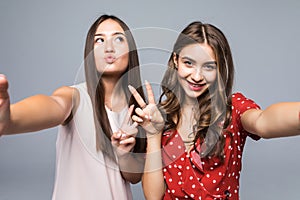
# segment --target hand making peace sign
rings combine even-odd
[[[130,152],[133,148],[136,142],[135,137],[138,132],[137,126],[138,126],[137,122],[131,123],[131,118],[130,118],[134,108],[134,105],[131,105],[129,108],[128,112],[118,132],[113,133],[111,137],[111,141],[113,146],[115,147],[117,151],[116,151],[118,156],[122,156]]]
[[[150,86],[149,82],[145,81],[146,85],[146,89],[149,103],[147,105],[136,89],[129,85],[128,87],[130,91],[136,100],[140,107],[135,110],[137,115],[132,115],[132,120],[136,122],[143,127],[147,134],[156,134],[163,130],[164,124],[164,120],[161,113],[157,107],[151,85]]]

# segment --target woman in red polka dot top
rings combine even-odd
[[[142,181],[145,195],[147,199],[200,199],[205,200],[216,199],[220,200],[231,199],[239,199],[239,182],[241,171],[242,154],[245,142],[248,136],[255,140],[261,138],[269,138],[296,135],[300,135],[300,102],[276,103],[262,111],[257,104],[240,93],[232,94],[232,90],[234,70],[230,47],[223,33],[215,26],[198,22],[193,22],[186,27],[179,36],[175,44],[168,63],[168,68],[161,84],[163,91],[157,108],[150,84],[146,83],[149,101],[147,105],[133,88],[129,87],[141,107],[136,109],[137,116],[133,116],[133,120],[139,123],[147,132],[147,151],[145,169]]]

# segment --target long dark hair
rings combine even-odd
[[[162,109],[166,114],[166,124],[165,129],[168,130],[176,129],[180,121],[181,111],[180,105],[184,98],[184,92],[178,81],[176,68],[173,58],[174,54],[177,59],[182,49],[188,45],[200,43],[201,44],[206,43],[212,48],[215,54],[217,65],[217,81],[197,99],[199,104],[199,111],[196,116],[197,122],[193,129],[195,135],[194,140],[194,147],[199,138],[201,143],[201,157],[205,157],[215,155],[222,158],[223,153],[224,141],[223,131],[229,124],[231,120],[231,98],[234,75],[234,67],[230,47],[224,34],[216,27],[210,24],[204,24],[198,21],[190,23],[181,33],[176,40],[173,48],[173,52],[168,61],[168,68],[162,81],[162,94],[160,98],[160,105]]]
[[[96,132],[96,140],[97,150],[101,150],[104,154],[109,156],[111,159],[115,160],[113,149],[111,143],[111,139],[112,132],[111,128],[105,107],[105,89],[102,81],[101,74],[97,71],[94,56],[94,39],[96,31],[99,25],[104,21],[108,19],[111,19],[115,21],[121,26],[125,33],[126,38],[129,46],[129,57],[128,66],[120,81],[125,92],[128,105],[134,104],[136,108],[138,105],[136,101],[132,96],[127,87],[129,84],[136,88],[143,98],[144,96],[141,83],[139,64],[138,55],[135,42],[132,34],[127,25],[120,19],[115,16],[111,15],[102,15],[93,23],[89,30],[87,35],[86,40],[84,55],[85,76],[87,85],[87,89],[90,96],[93,105],[94,117]],[[133,151],[134,152],[144,153],[146,144],[144,133],[140,128],[139,133],[136,137],[136,144]]]

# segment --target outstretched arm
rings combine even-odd
[[[287,102],[281,103],[274,104],[270,106],[264,110],[258,110],[252,109],[247,111],[243,114],[241,118],[243,127],[249,132],[256,134],[264,138],[271,138],[291,136],[300,135],[300,102]]]
[[[75,88],[66,87],[62,87],[56,90],[51,96],[41,95],[37,95],[29,97],[14,104],[10,105],[8,91],[8,82],[6,78],[2,75],[0,79],[0,134],[12,134],[30,132],[36,131],[56,126],[63,123],[67,118],[70,114],[73,106],[73,96],[75,92]]]
[[[149,104],[147,105],[136,90],[134,87],[129,86],[129,88],[134,97],[137,101],[141,108],[137,108],[136,112],[138,116],[134,115],[132,119],[141,125],[145,130],[147,134],[147,145],[146,158],[144,172],[142,179],[142,183],[144,194],[147,200],[155,200],[162,199],[164,195],[165,191],[165,186],[162,169],[161,139],[162,135],[162,130],[164,125],[164,121],[162,116],[156,105],[153,92],[150,84],[146,81],[146,87]]]

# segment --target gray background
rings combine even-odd
[[[11,101],[15,102],[31,95],[39,93],[50,94],[56,88],[63,85],[70,85],[79,82],[78,74],[83,60],[83,52],[86,33],[93,21],[100,15],[105,13],[117,15],[122,19],[133,29],[140,52],[143,77],[157,86],[168,58],[168,54],[177,34],[189,23],[194,20],[199,20],[215,24],[225,33],[231,45],[236,69],[235,91],[241,91],[248,97],[253,99],[264,108],[273,103],[281,101],[300,101],[300,95],[299,73],[300,33],[299,23],[300,15],[300,1],[296,0],[278,1],[280,0],[266,1],[255,0],[244,2],[231,0],[223,1],[184,1],[180,2],[172,1],[105,1],[29,0],[25,1],[9,0],[0,0],[0,73],[5,73],[10,81],[10,89]],[[0,200],[42,200],[51,198],[54,180],[56,127],[35,133],[1,137],[0,142]],[[300,137],[254,141],[248,140],[245,149],[241,179],[240,195],[242,200],[265,199],[299,199],[300,171]],[[139,184],[133,187],[135,199],[144,199]]]

